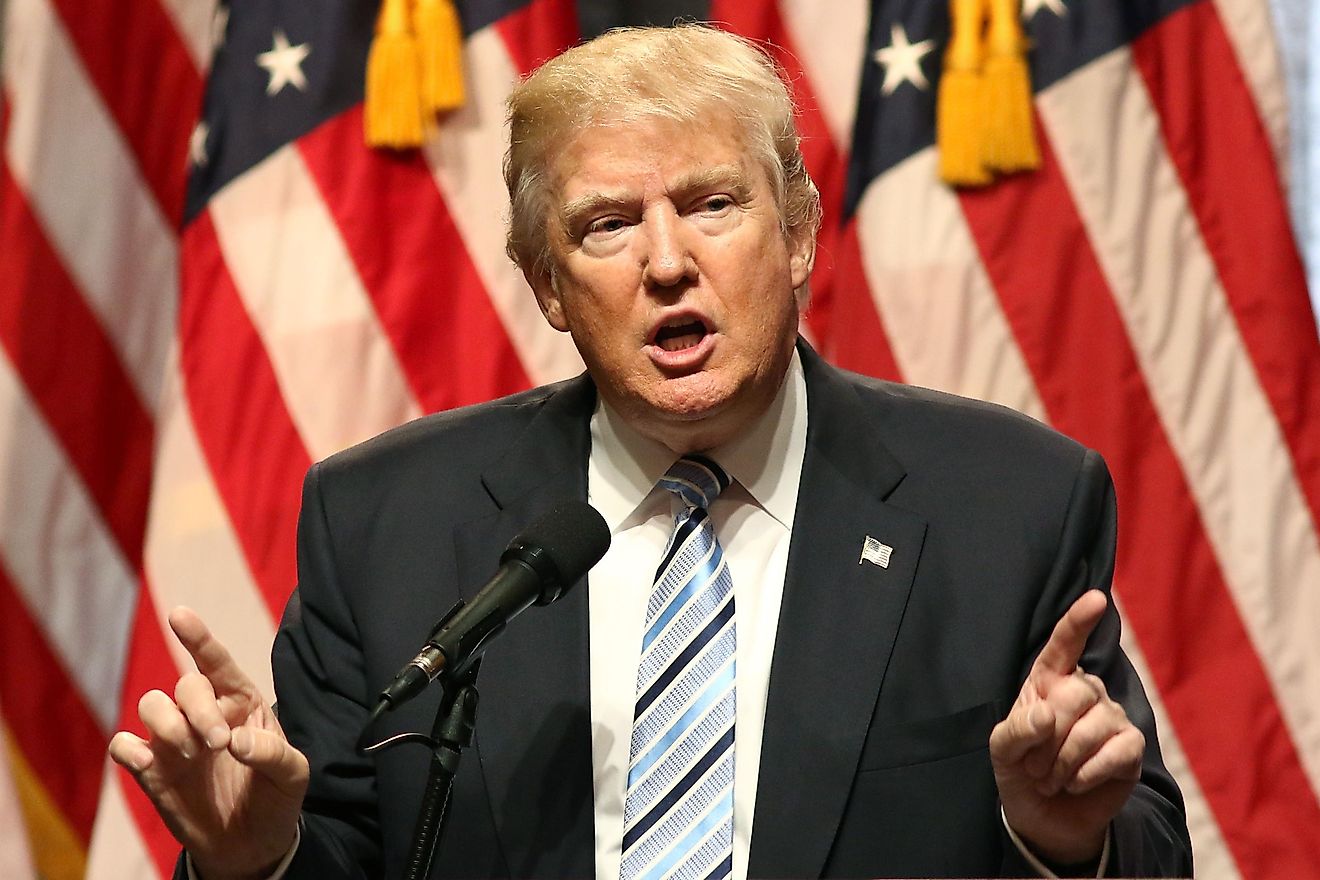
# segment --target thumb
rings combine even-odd
[[[273,785],[291,795],[297,793],[298,798],[306,788],[309,776],[309,765],[306,757],[275,731],[242,726],[232,730],[228,751],[235,759],[268,779]]]

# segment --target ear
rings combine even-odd
[[[524,276],[532,289],[542,314],[551,327],[560,332],[565,332],[569,330],[562,299],[551,272],[533,274],[524,270]]]
[[[814,263],[816,240],[815,230],[807,226],[788,231],[788,239],[791,277],[793,289],[800,291],[809,279]]]

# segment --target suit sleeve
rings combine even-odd
[[[1146,737],[1142,775],[1132,795],[1111,824],[1111,848],[1106,876],[1183,877],[1192,876],[1192,854],[1182,795],[1162,760],[1152,709],[1137,674],[1120,646],[1121,623],[1111,595],[1117,540],[1117,510],[1113,484],[1102,458],[1088,449],[1081,463],[1061,531],[1057,556],[1037,606],[1030,633],[1031,651],[1018,679],[1024,682],[1033,660],[1044,645],[1055,624],[1076,598],[1091,588],[1100,588],[1111,598],[1104,616],[1089,640],[1080,665],[1103,680],[1110,696],[1121,704],[1130,719]],[[1003,876],[1032,876],[1036,874],[1005,834]]]
[[[298,587],[288,604],[271,654],[280,721],[291,742],[308,757],[312,777],[304,804],[302,840],[285,877],[331,880],[380,876],[381,848],[373,762],[356,754],[354,743],[369,714],[368,693],[356,623],[339,583],[332,539],[320,486],[320,464],[310,470],[305,481],[298,530]]]

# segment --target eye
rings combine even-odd
[[[704,198],[698,205],[699,210],[711,214],[720,214],[732,207],[734,203],[732,198],[727,195],[720,194]]]
[[[610,216],[594,220],[587,225],[583,233],[588,236],[599,235],[607,235],[621,230],[627,226],[627,222],[623,218],[616,216]]]

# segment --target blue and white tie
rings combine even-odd
[[[676,518],[674,531],[658,571],[648,604],[638,672],[624,821],[621,880],[721,880],[732,871],[735,688],[735,631],[733,582],[707,510],[731,479],[715,462],[692,454],[677,461],[658,483],[678,496],[686,507]]]

